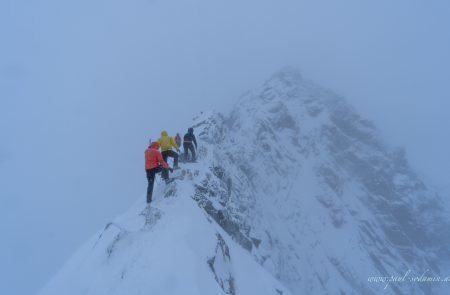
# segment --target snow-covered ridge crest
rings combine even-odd
[[[264,269],[243,249],[208,215],[201,209],[193,198],[201,181],[209,176],[210,168],[202,164],[185,164],[183,168],[175,172],[176,181],[168,185],[158,181],[155,190],[156,200],[150,205],[145,205],[142,198],[123,215],[109,224],[81,248],[78,252],[39,294],[90,294],[94,295],[135,294],[154,294],[158,295],[177,294],[230,294],[234,295],[247,294],[287,295],[291,293]],[[205,146],[200,150],[204,159],[208,157],[208,151]]]
[[[155,190],[155,205],[144,210],[143,198],[126,214],[107,227],[100,239],[96,237],[49,285],[42,294],[57,294],[50,291],[74,288],[78,293],[63,292],[58,294],[137,294],[151,290],[153,294],[290,294],[430,294],[445,294],[449,287],[441,284],[392,284],[384,291],[385,285],[367,282],[370,276],[404,275],[409,269],[418,274],[430,269],[436,275],[450,275],[450,250],[449,222],[441,205],[441,198],[428,189],[409,166],[404,153],[386,146],[372,123],[360,117],[348,103],[330,90],[324,89],[305,79],[296,71],[282,69],[258,88],[244,95],[228,115],[212,112],[201,113],[192,123],[199,140],[199,164],[184,164],[176,182],[168,186],[158,184]]]

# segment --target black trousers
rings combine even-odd
[[[147,195],[147,203],[150,203],[152,200],[152,196],[154,184],[155,176],[156,174],[161,172],[162,173],[162,177],[163,179],[167,179],[168,177],[168,169],[163,168],[162,166],[159,166],[154,168],[146,170],[147,180],[148,180]]]
[[[174,158],[174,166],[177,167],[178,165],[178,160],[179,156],[178,153],[175,152],[171,150],[167,150],[169,151],[163,151],[162,154],[163,159],[167,162],[168,157],[170,157]]]
[[[183,145],[185,157],[185,160],[189,159],[188,158],[188,149],[191,152],[192,156],[192,161],[194,161],[196,160],[196,156],[195,149],[193,143],[184,142]]]

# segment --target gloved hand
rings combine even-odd
[[[173,173],[173,169],[169,167],[168,170],[171,172],[169,173]]]

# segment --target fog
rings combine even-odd
[[[2,235],[0,250],[0,294],[33,294],[57,271],[79,245],[138,198],[144,199],[146,181],[143,166],[143,153],[149,138],[156,138],[162,130],[184,132],[193,116],[201,110],[215,109],[226,113],[242,93],[257,86],[285,64],[298,67],[306,77],[343,95],[366,117],[374,121],[390,145],[404,147],[413,167],[433,186],[446,189],[450,175],[450,142],[448,134],[450,101],[450,2],[445,0],[313,1],[237,1],[197,0],[193,1],[95,0],[62,1],[4,0],[0,2],[0,192],[0,228]]]

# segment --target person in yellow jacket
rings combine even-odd
[[[178,159],[180,151],[180,150],[177,144],[173,138],[168,135],[167,131],[161,131],[161,136],[158,140],[161,150],[164,161],[168,162],[167,161],[167,158],[170,157],[174,158],[174,164],[173,169],[178,169],[179,168],[178,163]],[[179,152],[177,153],[172,150],[172,148],[174,148]]]

